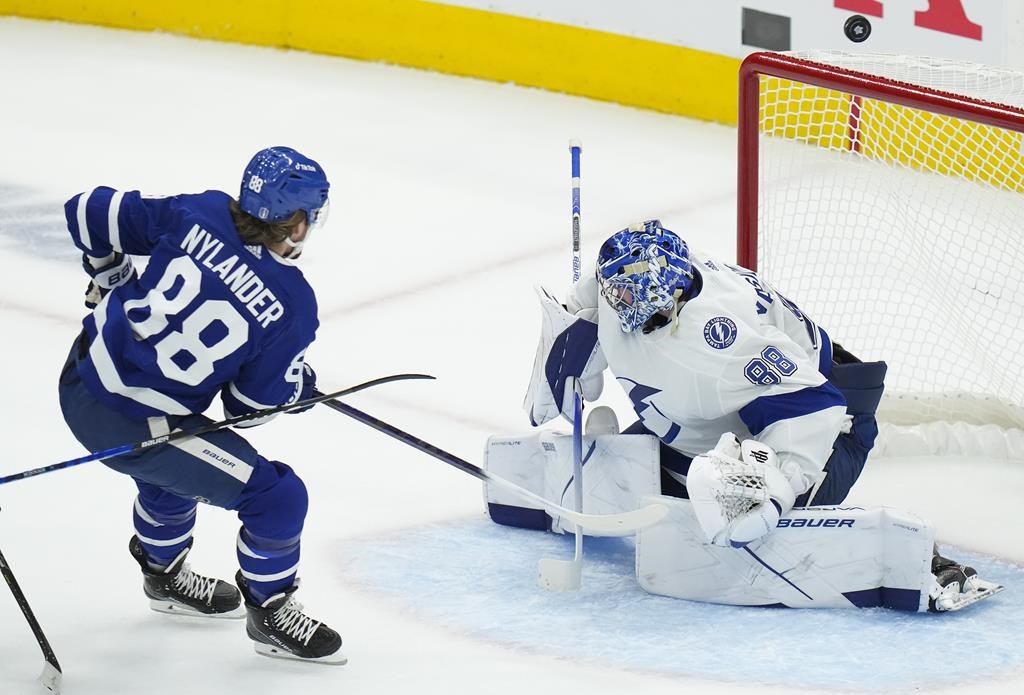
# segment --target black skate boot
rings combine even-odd
[[[936,549],[933,556],[931,570],[936,582],[929,595],[929,611],[934,612],[956,611],[1001,591],[1004,587],[978,578],[975,568],[962,565],[953,560],[941,556]]]
[[[208,578],[192,572],[185,559],[191,547],[191,542],[174,560],[168,567],[162,570],[153,570],[148,565],[145,552],[137,536],[130,539],[129,550],[132,556],[139,564],[144,576],[143,588],[153,610],[166,613],[216,618],[241,618],[245,616],[239,592],[227,582],[213,578]]]
[[[248,615],[246,629],[257,653],[271,657],[337,665],[347,664],[347,658],[341,653],[342,639],[338,633],[324,624],[309,617],[302,612],[302,606],[292,597],[297,586],[275,595],[258,605],[253,602],[244,578],[240,571],[236,576],[236,581],[245,599],[245,607]]]

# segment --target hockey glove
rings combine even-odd
[[[741,447],[734,434],[725,433],[714,449],[693,459],[687,474],[687,487],[696,517],[709,542],[718,546],[740,548],[765,535],[775,528],[780,517],[792,509],[795,498],[793,486],[780,469],[775,451],[770,447],[755,440],[746,440]]]
[[[85,293],[85,306],[90,309],[94,309],[109,291],[135,278],[136,274],[131,257],[118,251],[105,258],[96,258],[83,254],[82,260],[83,268],[92,277]]]
[[[302,373],[302,381],[297,400],[305,400],[313,397],[316,386],[317,377],[315,371],[308,363],[304,363]],[[314,406],[312,404],[302,407],[287,411],[290,414],[295,414],[305,412]]]
[[[532,425],[539,426],[561,415],[571,422],[573,410],[573,395],[577,387],[586,400],[597,400],[603,389],[603,372],[607,364],[597,340],[596,309],[585,309],[574,315],[568,312],[560,302],[542,286],[536,288],[542,310],[542,328],[529,387],[523,404]]]

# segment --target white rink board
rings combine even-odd
[[[885,0],[881,2],[863,0],[636,0],[437,0],[442,3],[604,31],[741,58],[758,48],[742,44],[742,14],[745,9],[788,18],[792,50],[821,49],[859,50],[939,56],[996,65],[1009,64],[1024,67],[1024,28],[1021,21],[1024,7],[1012,0]],[[868,17],[872,27],[870,37],[862,44],[851,43],[842,31],[846,20],[858,12]],[[938,26],[971,34],[974,26],[980,27],[980,38],[930,28],[916,13],[927,11],[932,4]],[[958,16],[962,8],[966,22]]]

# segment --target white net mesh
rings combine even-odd
[[[725,519],[730,522],[760,505],[769,502],[766,477],[753,466],[745,464],[728,462],[714,459],[716,471],[720,479],[721,488],[715,498]]]
[[[924,105],[913,108],[765,75],[760,79],[759,185],[757,245],[759,271],[828,331],[832,338],[863,359],[888,361],[887,396],[879,415],[895,425],[948,419],[1024,428],[1024,371],[1017,367],[1024,330],[1024,165],[1020,132],[933,113]],[[814,52],[794,56],[897,81],[1013,106],[1024,106],[1024,74],[952,61],[892,56]]]

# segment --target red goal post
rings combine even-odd
[[[743,62],[739,73],[737,258],[740,265],[754,269],[828,330],[832,338],[866,360],[884,359],[890,364],[886,399],[879,414],[887,421],[903,425],[934,421],[956,421],[1024,430],[1024,207],[1024,73],[933,58],[817,51],[790,54],[754,53]]]

